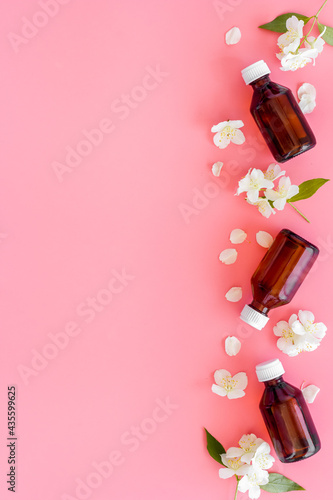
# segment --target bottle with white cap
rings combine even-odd
[[[319,437],[314,424],[305,400],[301,390],[285,382],[282,375],[285,373],[283,366],[278,358],[256,365],[256,372],[259,381],[265,383],[265,389],[259,407],[264,420],[278,458],[283,462],[290,463],[305,459],[313,455],[319,451],[321,446]]]
[[[269,76],[270,70],[266,63],[262,59],[242,70],[242,75],[246,85],[250,84],[254,91],[250,109],[252,115],[274,157],[277,162],[284,162],[312,148],[316,145],[316,139],[306,119],[290,89],[271,81]]]
[[[247,323],[260,331],[266,325],[269,319],[267,315],[271,309],[284,305],[290,302],[313,265],[319,253],[319,249],[311,243],[295,233],[287,229],[283,229],[278,234],[270,247],[259,264],[251,279],[251,283],[253,298],[252,302],[244,307],[241,313],[240,318]]]

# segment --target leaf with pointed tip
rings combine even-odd
[[[305,25],[309,20],[310,18],[300,14],[296,13],[288,13],[276,17],[275,19],[268,23],[259,26],[259,28],[268,30],[276,32],[283,33],[287,31],[286,24],[287,19],[293,16],[297,16],[298,20],[303,20]]]
[[[325,32],[322,37],[329,45],[333,45],[333,28],[322,24],[318,22],[317,21],[320,34],[326,28]]]
[[[221,443],[220,443],[205,429],[207,441],[207,449],[212,458],[222,465],[221,455],[227,452],[225,450]]]
[[[310,197],[323,185],[327,182],[329,181],[329,179],[317,178],[316,179],[312,179],[304,182],[299,185],[299,193],[292,197],[293,198],[288,199],[288,202],[295,202],[301,200],[306,199]]]
[[[302,486],[280,474],[276,473],[269,473],[269,482],[264,485],[260,485],[260,488],[266,491],[275,493],[292,491],[299,490],[306,490]]]

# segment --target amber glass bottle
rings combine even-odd
[[[310,127],[292,93],[291,90],[271,81],[269,76],[270,70],[265,62],[262,60],[253,64],[242,70],[242,75],[246,84],[250,84],[253,88],[254,92],[250,109],[251,113],[276,161],[282,163],[310,149],[316,145],[316,139]]]
[[[241,313],[241,319],[259,330],[263,328],[269,319],[267,316],[268,310],[281,306],[290,302],[311,268],[318,255],[319,251],[317,247],[296,234],[287,229],[283,229],[277,236],[259,264],[251,279],[251,283],[253,298],[252,303],[245,306]]]
[[[279,359],[275,359],[256,366],[256,371],[259,382],[265,382],[265,389],[259,407],[278,457],[283,462],[290,463],[310,457],[320,450],[320,440],[301,390],[285,382],[282,376],[285,372]]]

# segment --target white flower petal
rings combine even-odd
[[[230,144],[231,140],[225,136],[223,138],[220,132],[217,132],[214,136],[213,141],[215,145],[221,149],[224,149]]]
[[[238,129],[243,127],[244,125],[244,124],[242,120],[229,120],[227,123],[230,127]]]
[[[225,455],[227,459],[230,458],[237,458],[243,455],[243,453],[244,453],[242,449],[237,447],[231,447],[226,451],[226,455]]]
[[[235,229],[231,231],[230,235],[230,239],[231,243],[235,244],[239,244],[243,243],[246,239],[248,234],[241,229]]]
[[[236,261],[238,253],[235,249],[225,249],[220,253],[219,260],[223,263],[227,265],[233,264]]]
[[[327,329],[326,325],[324,323],[320,322],[319,323],[315,323],[313,326],[313,330],[312,333],[315,338],[320,340],[325,337]]]
[[[223,397],[227,395],[227,391],[223,388],[217,385],[213,384],[211,390],[212,388],[212,392],[218,395]]]
[[[303,33],[304,21],[297,18],[298,17],[294,15],[287,19],[286,24],[287,30],[291,32],[299,37],[303,37]]]
[[[288,323],[285,321],[280,321],[273,327],[273,331],[275,335],[280,337],[284,335],[288,332],[290,328]]]
[[[241,341],[240,343],[239,339],[234,336],[228,336],[225,341],[225,350],[227,355],[232,356],[236,356],[240,350],[241,346]]]
[[[306,329],[305,331],[304,327],[299,320],[297,320],[292,323],[291,327],[294,333],[298,335],[305,335],[306,333]]]
[[[316,106],[316,104],[315,100],[310,99],[306,98],[302,98],[298,103],[303,113],[304,114],[308,114],[312,112]]]
[[[305,399],[308,403],[313,403],[317,395],[320,390],[320,388],[314,385],[310,385],[302,389],[302,392]]]
[[[249,479],[247,475],[245,475],[240,479],[239,484],[239,491],[243,493],[244,493],[248,490],[250,486]]]
[[[257,189],[249,189],[247,192],[247,198],[249,202],[253,204],[253,203],[257,203],[259,200],[259,190]]]
[[[291,315],[288,322],[289,326],[292,327],[292,325],[297,319],[297,313],[296,315],[295,313]]]
[[[242,296],[242,288],[240,287],[232,287],[225,295],[225,297],[228,301],[233,302],[237,302],[241,300]]]
[[[211,128],[211,132],[216,133],[216,132],[220,132],[222,131],[224,127],[228,125],[228,121],[224,121],[222,122],[221,122],[216,125],[215,125]]]
[[[220,468],[219,471],[219,477],[223,479],[227,479],[235,475],[236,471],[232,469],[228,468]]]
[[[288,190],[287,197],[286,195],[286,199],[290,199],[291,198],[297,194],[299,193],[299,186],[295,185],[291,185]]]
[[[273,203],[274,208],[275,208],[280,211],[281,210],[283,210],[286,204],[286,198],[277,198]]]
[[[310,98],[315,100],[316,96],[316,91],[315,87],[311,84],[307,83],[305,83],[299,87],[297,94],[298,94],[298,98],[301,100],[303,96],[308,95]]]
[[[231,376],[231,373],[228,371],[224,369],[219,369],[214,372],[214,379],[216,383],[216,384],[221,385],[222,378],[223,379]]]
[[[305,311],[301,310],[298,313],[298,314],[300,321],[305,328],[308,325],[313,323],[315,318],[313,313],[309,311]]]
[[[228,392],[227,395],[228,399],[235,399],[240,398],[245,396],[245,392],[242,390],[238,389],[234,389],[234,390]]]
[[[243,453],[244,453],[242,449],[237,447],[230,447],[226,452],[225,456],[226,456],[227,460],[229,458],[237,458],[243,455]]]
[[[239,28],[238,27],[234,27],[228,31],[225,36],[225,40],[228,45],[231,45],[236,44],[240,41],[241,37],[241,32]]]
[[[242,390],[246,388],[248,384],[248,380],[247,376],[245,372],[240,372],[231,378],[237,382],[237,389],[241,389]]]
[[[245,464],[243,465],[237,469],[237,473],[238,477],[240,475],[242,476],[246,474],[251,470],[251,466],[249,464]]]
[[[274,201],[279,198],[279,193],[276,191],[272,189],[266,189],[265,194],[267,200]]]
[[[269,180],[273,181],[282,176],[286,173],[285,171],[281,171],[280,165],[273,163],[271,164],[270,164],[266,171],[264,173],[265,178]]]
[[[244,143],[245,141],[245,137],[242,131],[238,129],[235,129],[235,132],[233,137],[231,137],[231,142],[233,142],[235,144],[240,145]]]
[[[273,242],[273,238],[268,232],[262,231],[260,231],[256,233],[256,240],[258,244],[264,248],[269,248]]]
[[[215,162],[212,167],[212,171],[213,175],[218,177],[220,174],[221,170],[223,166],[223,162]]]

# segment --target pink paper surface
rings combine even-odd
[[[265,170],[273,160],[249,112],[252,90],[243,83],[240,69],[262,58],[270,65],[272,79],[296,91],[303,82],[313,83],[317,90],[317,108],[307,117],[319,144],[312,150],[285,164],[288,176],[297,184],[312,177],[331,177],[332,47],[326,45],[315,64],[295,72],[281,72],[275,55],[277,34],[256,27],[289,10],[313,16],[321,2],[306,5],[301,0],[273,2],[236,0],[187,2],[87,0],[17,0],[0,3],[2,77],[1,81],[0,280],[1,297],[0,498],[14,498],[8,487],[7,386],[16,387],[16,500],[34,500],[233,499],[236,481],[218,479],[219,466],[206,452],[203,426],[227,447],[235,446],[242,434],[252,432],[269,441],[258,407],[263,387],[256,381],[255,364],[279,356],[286,370],[286,380],[297,386],[313,383],[322,389],[310,409],[322,441],[322,451],[307,461],[286,465],[277,461],[271,471],[283,473],[306,488],[305,492],[288,492],[288,499],[328,498],[332,443],[332,369],[331,304],[333,237],[331,219],[332,186],[329,182],[312,198],[296,205],[312,220],[310,225],[289,207],[267,220],[234,194],[240,177],[252,166]],[[261,333],[239,321],[239,312],[251,299],[250,278],[265,250],[256,243],[256,231],[265,230],[274,236],[285,226],[321,247],[318,262],[290,305],[271,312],[269,323]],[[328,333],[318,350],[291,358],[278,350],[272,326],[301,309],[310,310],[328,326]],[[231,401],[211,393],[214,370],[221,368],[248,373],[249,383],[244,398]],[[246,144],[219,150],[213,143],[212,125],[227,119],[243,119]],[[223,249],[231,247],[228,236],[233,228],[244,228],[249,239],[238,247],[238,261],[226,267],[217,258]],[[224,352],[224,339],[235,334],[242,342],[241,352],[233,359]],[[226,46],[223,36],[233,25],[241,28],[242,40],[235,46]],[[224,296],[231,286],[243,287],[242,301],[229,304]],[[333,5],[329,1],[321,14],[321,21],[333,26]],[[217,161],[225,162],[220,179],[212,175],[210,166]],[[262,491],[261,499],[269,499],[273,494]]]

